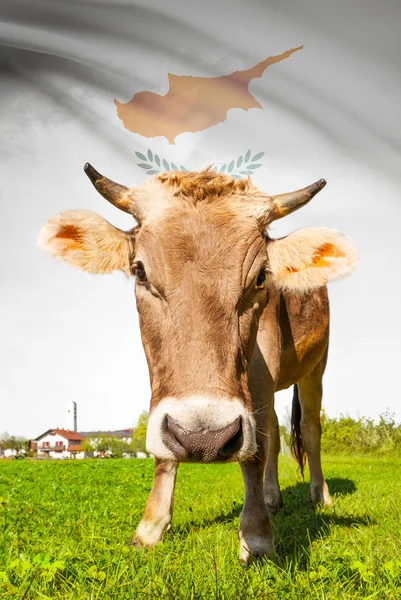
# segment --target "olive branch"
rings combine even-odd
[[[235,178],[239,178],[243,175],[251,175],[254,171],[262,166],[262,163],[255,162],[259,160],[264,156],[265,152],[259,152],[251,157],[251,151],[250,149],[244,154],[239,156],[236,160],[232,160],[231,162],[223,164],[220,168],[216,167],[214,171],[221,173],[226,173]]]
[[[263,166],[264,164],[256,162],[261,160],[265,153],[264,151],[259,152],[252,156],[250,149],[236,159],[234,159],[220,166],[214,165],[212,168],[216,173],[227,174],[237,179],[243,176],[252,175],[255,170]],[[137,163],[137,166],[145,170],[148,175],[156,174],[165,171],[170,171],[174,170],[187,172],[188,170],[185,166],[181,165],[177,166],[174,162],[169,162],[165,159],[154,153],[149,148],[146,155],[135,150],[135,155],[143,162]]]
[[[146,157],[142,152],[135,151],[136,156],[142,161],[146,161],[141,163],[136,163],[139,167],[146,170],[149,175],[158,173],[162,171],[168,171],[175,170],[188,171],[182,164],[178,167],[175,163],[171,162],[170,163],[164,158],[161,159],[158,154],[153,154],[149,148]]]

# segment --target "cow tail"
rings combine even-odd
[[[301,432],[301,407],[299,397],[298,385],[295,383],[294,388],[292,405],[291,424],[291,451],[294,458],[298,463],[302,479],[304,481],[304,468],[306,460],[305,450],[304,450]]]

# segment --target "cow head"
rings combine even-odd
[[[326,183],[321,180],[300,191],[278,196],[270,196],[259,191],[250,180],[236,180],[208,169],[194,173],[173,172],[160,174],[137,188],[127,188],[104,177],[87,163],[85,170],[98,192],[117,207],[134,216],[139,225],[128,232],[119,230],[99,216],[85,210],[64,212],[50,220],[41,231],[40,244],[48,251],[71,265],[92,273],[109,273],[117,269],[136,276],[136,298],[143,344],[149,367],[152,394],[146,448],[158,458],[200,462],[244,460],[256,451],[256,438],[252,402],[248,387],[248,366],[255,344],[259,321],[272,289],[282,288],[301,293],[326,284],[328,280],[348,274],[355,263],[355,250],[341,234],[327,229],[304,229],[276,241],[265,234],[269,224],[306,204]]]

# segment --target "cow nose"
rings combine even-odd
[[[230,424],[218,430],[202,429],[195,431],[188,430],[183,428],[168,415],[166,417],[164,431],[164,442],[173,453],[178,461],[197,462],[216,462],[229,460],[235,453],[239,451],[243,444],[242,421],[240,416]]]

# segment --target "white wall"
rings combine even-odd
[[[14,449],[8,448],[4,450],[4,457],[8,458],[13,456],[17,455],[17,451]]]
[[[71,458],[74,456],[68,450],[69,441],[57,433],[53,434],[49,433],[38,441],[38,455],[44,456],[42,455],[48,454],[50,458],[57,459]],[[60,451],[56,451],[55,446],[56,442],[63,442],[64,448]],[[50,450],[46,450],[42,445],[46,442],[50,442]],[[76,453],[76,458],[80,459],[84,458],[84,452]]]
[[[55,435],[49,433],[38,441],[38,454],[42,454],[44,453],[43,444],[49,442],[52,450],[56,443],[57,442],[62,442],[65,447],[69,446],[68,445],[68,440],[56,433]]]

